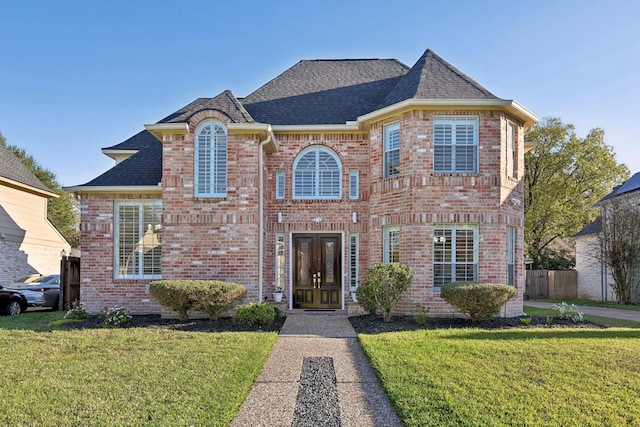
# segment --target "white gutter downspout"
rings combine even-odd
[[[264,241],[264,196],[263,192],[264,178],[264,174],[263,170],[264,166],[264,162],[263,158],[264,152],[263,147],[272,141],[272,135],[273,135],[271,126],[269,125],[267,132],[267,138],[259,143],[259,223],[259,255],[258,302],[262,302],[263,298],[263,257],[264,247],[263,249]]]

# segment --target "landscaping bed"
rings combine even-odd
[[[428,318],[425,324],[421,325],[416,322],[414,316],[394,316],[390,322],[384,322],[382,316],[362,315],[363,316],[350,317],[349,320],[357,333],[370,334],[376,334],[388,332],[411,331],[425,329],[451,329],[468,328],[491,329],[524,328],[600,328],[604,327],[587,321],[576,323],[569,319],[564,319],[554,318],[550,325],[547,323],[547,316],[531,316],[531,322],[527,325],[523,324],[520,317],[512,318],[494,318],[485,321],[473,322],[469,319],[457,318]]]

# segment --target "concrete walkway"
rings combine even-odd
[[[329,358],[333,363],[339,405],[335,409],[336,417],[339,410],[339,420],[334,424],[342,427],[359,426],[380,426],[391,427],[403,425],[386,397],[373,372],[357,340],[355,331],[345,315],[319,313],[288,314],[275,346],[271,352],[261,373],[231,426],[291,426],[295,419],[295,426],[319,426],[325,424],[312,416],[303,419],[294,417],[294,412],[300,413],[299,407],[303,394],[301,390],[301,372],[305,358]]]
[[[640,322],[640,311],[599,307],[585,306],[577,306],[579,310],[586,314],[604,317],[636,321]],[[524,305],[539,308],[550,309],[553,303],[534,301],[524,301]]]

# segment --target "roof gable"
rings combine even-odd
[[[497,97],[468,76],[450,64],[428,48],[422,56],[392,90],[388,94],[378,109],[409,99],[497,99]]]
[[[217,110],[229,117],[230,121],[236,123],[247,123],[254,122],[254,120],[244,107],[233,94],[229,89],[212,98],[199,98],[172,114],[162,119],[157,123],[179,123],[186,122],[195,114],[200,111],[207,110]]]
[[[49,193],[53,193],[52,190],[42,183],[30,169],[22,163],[19,158],[4,145],[0,143],[0,177]]]

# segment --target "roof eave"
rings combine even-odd
[[[11,187],[15,188],[31,193],[41,196],[46,197],[58,198],[60,196],[54,192],[43,190],[39,188],[26,184],[4,177],[0,176],[0,182],[5,184]]]
[[[63,189],[69,193],[84,194],[104,194],[108,193],[115,194],[158,194],[163,191],[160,183],[155,186],[87,186],[79,185],[81,186],[64,187]]]
[[[311,125],[273,125],[273,132],[284,133],[302,133],[300,132],[309,133],[366,133],[366,130],[360,128],[356,122],[350,122],[343,124],[333,124]]]
[[[523,122],[525,133],[528,133],[532,126],[539,121],[537,116],[527,109],[515,101],[511,100],[497,99],[408,99],[372,112],[359,117],[357,121],[359,127],[364,128],[369,123],[391,115],[418,108],[421,109],[436,110],[444,108],[452,109],[457,108],[464,109],[485,110],[498,109],[506,112],[514,116]]]
[[[189,127],[188,123],[158,123],[154,124],[150,124],[144,125],[145,129],[151,133],[155,137],[162,142],[164,135],[186,135],[189,131]]]
[[[279,144],[275,136],[272,125],[264,123],[252,122],[248,123],[228,123],[227,126],[230,134],[257,134],[261,139],[265,140],[269,139],[265,149],[269,155],[279,151]]]

